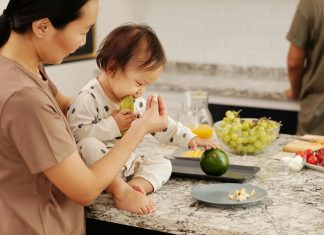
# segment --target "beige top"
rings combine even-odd
[[[69,234],[77,235],[85,233],[85,226],[84,207],[70,200],[55,187],[41,172],[61,162],[73,153],[77,148],[72,134],[65,118],[54,98],[53,93],[56,93],[56,88],[47,78],[44,72],[42,81],[15,62],[0,55],[0,175],[0,234],[49,235],[58,235]]]
[[[288,33],[287,38],[289,41],[297,46],[306,50],[306,64],[305,73],[302,82],[302,87],[300,96],[301,106],[301,110],[298,117],[298,134],[313,134],[324,135],[324,57],[324,9],[324,0],[301,0],[298,6],[290,29]]]

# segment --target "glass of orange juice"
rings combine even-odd
[[[198,136],[198,137],[203,139],[212,138],[213,136],[213,127],[207,124],[199,124],[195,125],[195,126],[191,128],[192,132]]]

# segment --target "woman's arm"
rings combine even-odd
[[[151,97],[149,97],[147,101],[149,105],[147,110],[142,117],[134,121],[132,125],[120,141],[102,158],[95,163],[89,168],[84,164],[77,151],[72,154],[65,160],[61,163],[44,171],[44,173],[52,183],[68,197],[77,202],[85,205],[91,202],[105,189],[110,185],[124,165],[130,155],[146,134],[162,130],[167,127],[168,122],[165,104],[162,98],[158,96],[158,100]]]
[[[131,129],[133,131],[128,131],[122,139],[102,158],[97,161],[89,168],[85,165],[77,150],[61,163],[44,171],[44,173],[51,182],[62,192],[68,197],[79,204],[86,205],[90,203],[105,189],[110,185],[124,165],[126,161],[136,147],[145,135],[144,129],[139,127]]]
[[[288,71],[288,75],[290,82],[291,86],[291,90],[290,93],[286,93],[288,94],[294,99],[298,99],[298,98],[300,94],[301,86],[305,68],[304,67],[306,56],[306,51],[303,49],[298,47],[292,43],[290,46],[288,54],[287,63]]]

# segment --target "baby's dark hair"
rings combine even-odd
[[[166,63],[166,57],[162,46],[157,36],[150,26],[143,24],[126,23],[116,28],[111,32],[107,36],[102,42],[98,50],[96,59],[98,67],[103,71],[110,71],[115,72],[120,69],[124,71],[127,64],[130,60],[140,52],[144,44],[145,52],[148,55],[145,61],[137,68],[147,71],[155,70]]]
[[[80,15],[80,9],[88,0],[10,0],[6,8],[0,16],[0,48],[6,43],[9,38],[11,31],[23,34],[24,33],[31,29],[32,22],[44,18],[49,18],[51,22],[55,28],[60,29],[67,25],[70,22],[77,19]]]

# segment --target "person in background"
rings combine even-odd
[[[87,31],[95,24],[98,11],[98,0],[10,0],[0,19],[0,170],[0,235],[22,234],[27,235],[85,235],[85,223],[84,206],[90,203],[112,183],[126,162],[129,156],[146,134],[162,130],[167,127],[167,112],[162,98],[147,97],[147,109],[141,118],[134,121],[123,138],[103,157],[90,167],[86,166],[78,153],[78,149],[64,114],[71,100],[62,95],[46,74],[42,63],[59,64],[67,56],[85,43]],[[155,209],[153,204],[148,203],[139,209],[139,213],[149,213]]]
[[[286,38],[291,42],[288,54],[288,74],[291,86],[291,89],[285,93],[289,98],[298,99],[300,102],[300,109],[298,116],[297,134],[301,135],[306,134],[311,134],[324,135],[324,16],[324,0],[300,0],[292,24]]]
[[[148,25],[128,23],[116,28],[104,39],[99,48],[96,60],[101,72],[99,76],[91,80],[81,90],[68,111],[67,118],[79,148],[80,153],[87,165],[90,166],[100,159],[118,142],[117,138],[121,137],[123,132],[127,130],[135,119],[144,112],[146,104],[142,97],[145,93],[145,89],[159,79],[166,61],[165,55],[161,43],[153,30]],[[160,156],[148,155],[143,156],[135,152],[131,155],[120,174],[107,189],[112,196],[115,203],[118,208],[134,212],[138,211],[137,207],[141,207],[147,193],[155,192],[169,179],[172,169],[170,160]],[[208,148],[216,148],[215,143],[210,139],[200,139],[188,128],[168,117],[168,127],[161,132],[151,133],[155,138],[164,143],[178,145],[185,148],[194,148],[201,146]],[[142,193],[143,198],[135,197],[119,198],[115,195],[124,188]],[[125,109],[120,110],[120,103],[123,98],[130,96],[130,102],[134,102],[135,110]]]

